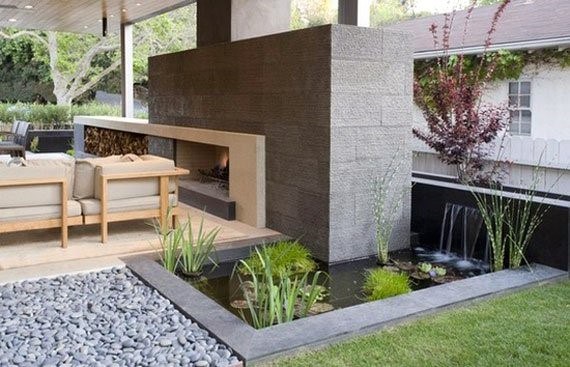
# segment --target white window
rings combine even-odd
[[[509,82],[509,105],[512,109],[509,130],[512,135],[531,135],[531,122],[532,118],[531,105],[531,82],[526,81]]]

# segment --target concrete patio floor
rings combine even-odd
[[[153,252],[160,248],[158,239],[149,221],[144,220],[110,223],[109,228],[109,242],[103,245],[100,241],[99,225],[70,227],[69,238],[69,246],[66,250],[60,247],[59,229],[26,231],[3,234],[0,237],[0,270],[28,267],[36,267],[43,264],[52,264],[83,259],[103,258],[97,262],[93,262],[93,269],[104,268],[106,264],[103,259],[108,259],[109,265],[116,266],[118,257],[128,255]],[[270,229],[260,229],[235,221],[227,221],[182,204],[182,206],[190,216],[195,229],[199,225],[201,216],[204,215],[204,229],[209,230],[218,226],[222,227],[216,241],[218,249],[223,249],[241,246],[246,246],[256,241],[263,242],[264,238],[281,235]],[[88,266],[86,270],[92,267]]]

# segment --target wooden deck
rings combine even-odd
[[[110,258],[128,255],[152,252],[160,248],[158,239],[149,221],[140,220],[124,222],[110,223],[108,243],[101,245],[100,238],[99,225],[89,225],[69,228],[69,246],[66,250],[60,247],[60,231],[56,229],[17,232],[0,235],[0,270],[33,266],[84,259],[101,258]],[[203,214],[205,230],[220,226],[221,230],[216,241],[217,247],[221,249],[236,246],[233,242],[238,241],[243,245],[244,240],[255,240],[270,236],[276,236],[280,233],[267,229],[260,229],[235,221],[227,221],[202,212],[188,206],[183,206],[190,216],[196,230]]]

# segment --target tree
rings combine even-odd
[[[65,33],[60,32],[5,29],[0,31],[0,37],[9,40],[18,40],[24,38],[33,41],[34,60],[49,66],[51,80],[53,84],[53,91],[58,105],[69,105],[77,98],[95,87],[106,77],[118,69],[120,65],[119,44],[119,38],[116,34],[103,37],[92,35]],[[138,81],[146,80],[147,57],[158,53],[176,51],[193,46],[195,39],[195,6],[191,6],[136,24],[134,32],[134,46],[135,58],[134,62],[135,76]]]
[[[333,2],[338,0],[292,0],[291,9],[291,29],[299,29],[312,27],[327,24],[335,23],[337,18],[337,14],[333,6]]]
[[[444,55],[438,59],[435,67],[429,67],[423,76],[417,76],[414,85],[414,99],[427,121],[427,130],[413,129],[414,135],[438,153],[440,160],[447,164],[456,166],[459,179],[465,182],[471,182],[495,180],[497,171],[484,172],[484,161],[490,151],[489,146],[497,137],[500,132],[505,130],[509,120],[509,109],[505,106],[496,106],[481,103],[481,98],[486,84],[491,78],[496,65],[495,54],[486,54],[478,60],[478,66],[467,68],[465,55],[449,55],[450,25],[454,17],[446,13],[444,23],[442,27],[443,33],[440,40],[437,24],[433,24],[430,29],[433,37],[436,49],[443,45]],[[485,50],[489,47],[498,22],[510,0],[504,0],[495,13],[485,43]],[[476,4],[475,0],[467,10],[464,33],[467,33],[467,25]]]

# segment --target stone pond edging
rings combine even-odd
[[[155,289],[174,304],[177,308],[234,350],[237,355],[249,365],[300,349],[320,345],[374,331],[413,319],[420,316],[532,286],[568,278],[568,272],[538,264],[531,264],[532,272],[525,268],[506,270],[457,281],[374,302],[370,302],[305,318],[259,330],[255,329],[180,278],[168,272],[155,260],[146,256],[135,256],[123,259],[131,270],[144,282]]]

